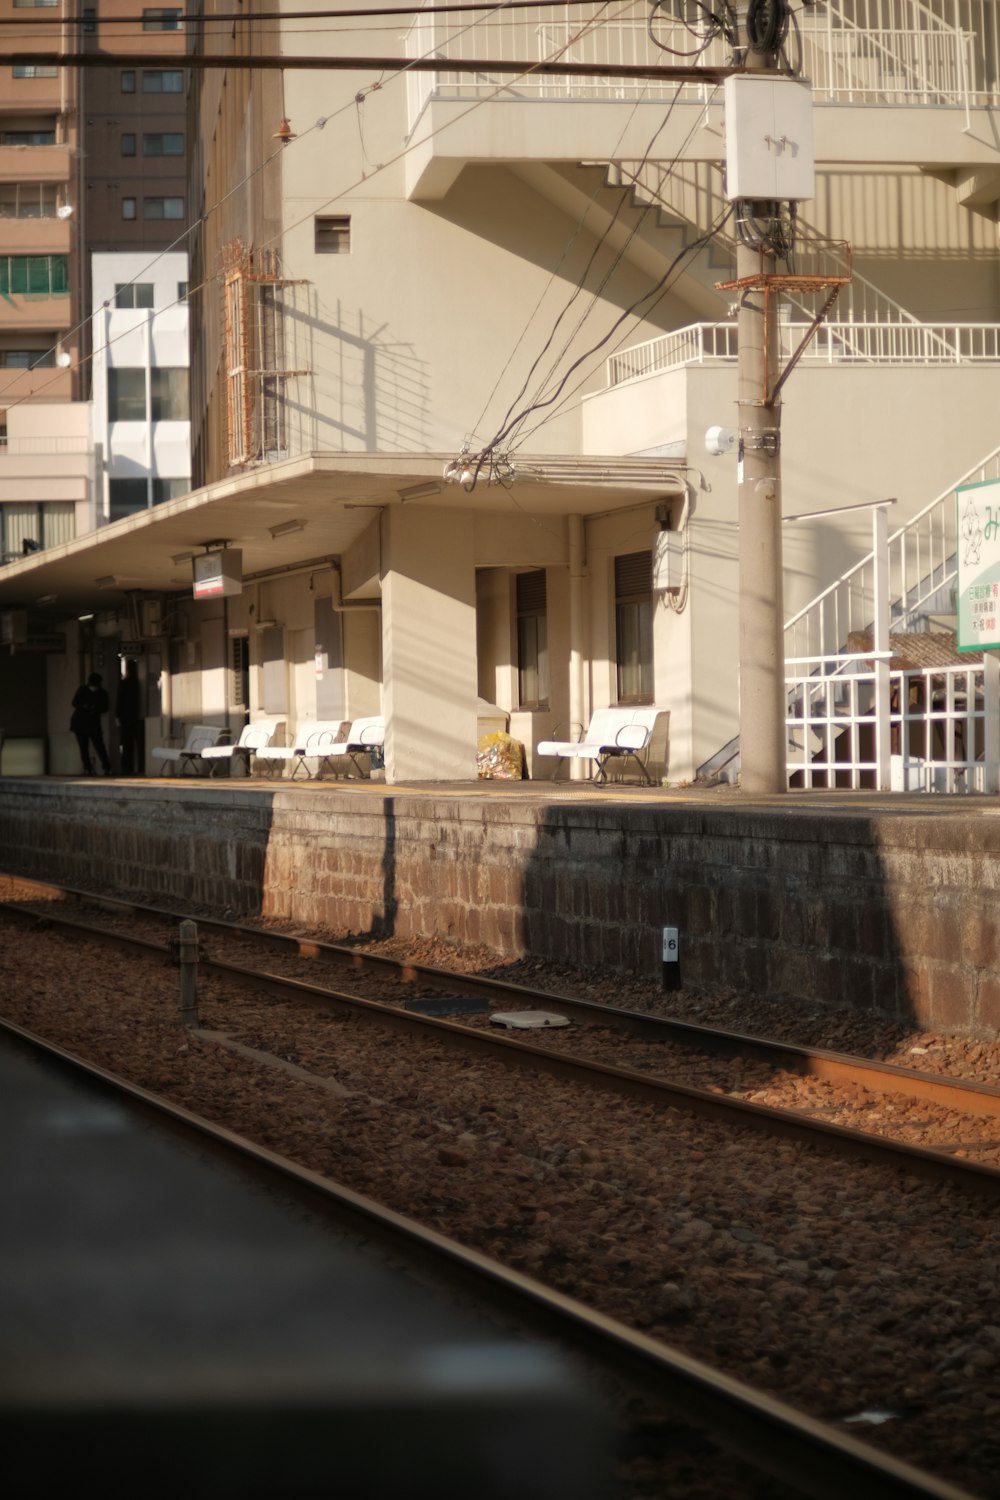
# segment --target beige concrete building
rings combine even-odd
[[[160,729],[278,714],[290,721],[386,714],[386,779],[471,777],[482,703],[500,707],[536,776],[553,769],[535,747],[608,704],[654,704],[665,716],[654,773],[675,782],[730,766],[739,725],[736,359],[732,250],[739,216],[724,197],[725,120],[720,86],[535,71],[535,62],[658,64],[666,47],[723,68],[732,60],[728,38],[692,31],[689,6],[669,3],[608,16],[598,7],[475,15],[417,14],[406,36],[331,15],[212,24],[208,5],[199,46],[231,65],[197,72],[188,209],[201,225],[192,246],[195,496],[104,539],[90,570],[125,593],[160,594],[176,625],[163,636],[171,695]],[[802,355],[782,392],[785,612],[790,620],[790,718],[809,722],[795,742],[807,759],[866,761],[876,671],[859,700],[864,653],[845,666],[849,634],[874,628],[880,584],[861,583],[843,609],[830,604],[873,546],[872,508],[890,501],[893,620],[907,630],[948,626],[954,575],[954,487],[999,473],[993,416],[1000,393],[997,250],[1000,155],[990,124],[1000,63],[991,5],[971,0],[831,0],[802,9],[786,44],[790,64],[813,83],[816,198],[800,205],[790,266],[826,287],[853,274],[818,329],[810,328],[823,300],[800,289],[781,297],[783,358]],[[222,542],[243,550],[244,592],[222,605],[189,600],[183,555]],[[834,753],[805,702],[833,655],[853,679],[824,723],[843,711],[851,729]],[[359,58],[356,68],[295,66],[324,54]],[[925,531],[944,549],[928,562]]]

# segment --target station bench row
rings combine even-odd
[[[347,759],[360,778],[367,774],[359,759],[384,745],[384,719],[380,716],[367,716],[353,721],[308,721],[298,726],[291,743],[282,745],[274,742],[285,721],[278,719],[257,720],[244,727],[237,742],[223,742],[225,731],[218,727],[199,725],[191,727],[182,746],[160,746],[151,750],[150,758],[160,766],[175,764],[179,775],[215,775],[223,767],[241,763],[248,774],[259,762],[264,770],[291,764],[291,779],[338,773],[334,761]]]

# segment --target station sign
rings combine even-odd
[[[242,550],[227,548],[195,556],[192,560],[193,576],[193,598],[200,599],[239,596],[243,590],[242,571]]]
[[[1000,479],[959,486],[956,492],[957,514],[957,650],[962,651],[980,651],[1000,647]]]

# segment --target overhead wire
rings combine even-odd
[[[175,31],[191,25],[200,26],[213,23],[230,24],[264,21],[311,20],[331,20],[459,13],[490,12],[499,8],[485,0],[470,0],[470,3],[454,3],[392,7],[364,7],[344,10],[264,11],[248,14],[242,11],[210,14],[190,13],[177,16]],[[68,24],[64,17],[26,16],[22,18],[0,18],[0,29],[17,27],[27,29],[58,28]],[[557,9],[579,5],[593,5],[597,0],[508,0],[503,10]],[[145,25],[146,19],[140,12],[133,16],[120,16],[99,19],[101,34],[108,27],[120,24],[124,26]],[[69,24],[83,24],[81,18],[70,18]]]
[[[507,421],[514,407],[523,395],[542,358],[550,347],[561,322],[576,299],[583,291],[592,266],[617,222],[629,195],[629,188],[623,188],[614,212],[595,244],[573,292],[558,315],[546,340],[523,380],[520,388],[509,404],[501,426]],[[481,422],[496,391],[517,350],[521,345],[543,301],[583,228],[588,214],[600,189],[598,184],[588,203],[532,313],[526,321],[518,340],[500,373],[480,416]],[[648,209],[644,210],[637,223],[632,227],[625,245],[617,253],[609,272],[605,274],[602,286],[607,284],[608,277],[620,264]],[[678,86],[665,118],[657,127],[643,155],[644,163],[657,138],[666,124],[681,90]],[[618,139],[620,143],[640,103],[637,99]]]
[[[524,416],[551,405],[561,393],[574,370],[605,346],[614,333],[626,320],[634,315],[640,318],[648,317],[673,285],[672,277],[679,271],[685,258],[696,253],[723,229],[735,207],[729,203],[712,225],[701,235],[679,251],[656,284],[621,313],[603,337],[574,361],[551,396],[534,404]],[[556,414],[552,412],[520,437],[522,444]],[[648,307],[641,306],[647,299],[653,299]],[[629,335],[626,331],[616,348]]]
[[[546,382],[553,377],[559,361],[579,334],[587,317],[623,260],[647,213],[653,205],[650,204],[633,226],[628,237],[605,276],[592,292],[589,306],[567,337],[559,354],[540,384],[539,396]],[[531,374],[538,365],[540,355],[523,383],[518,395],[508,408],[498,434],[482,451],[488,451],[494,448],[507,437],[514,439],[518,425],[522,424],[535,408],[535,403],[530,403],[518,417],[511,421],[514,406],[526,389]],[[637,165],[641,171],[657,138],[665,127],[680,96],[682,86],[678,86],[665,117],[654,133],[642,158]],[[593,255],[584,272],[581,281],[556,321],[555,328],[581,291],[583,282],[593,262]],[[687,135],[665,170],[668,174],[677,163],[695,128],[693,124]],[[541,352],[549,347],[555,332],[554,328]],[[700,240],[693,243],[692,248],[699,248]],[[637,174],[633,173],[633,181],[637,181]]]
[[[403,62],[388,79],[378,79],[358,91],[338,109],[319,119],[289,142],[284,142],[183,230],[170,244],[156,253],[142,270],[123,286],[130,286],[149,273],[162,257],[175,250],[234,195],[277,157],[317,129],[323,129],[328,122],[354,108],[366,94],[382,89],[385,83],[395,81],[413,68],[414,63],[435,56],[433,47],[419,57]],[[487,94],[471,102],[468,108],[453,116],[428,134],[410,142],[392,157],[377,166],[370,176],[387,169],[427,143],[509,89],[511,82],[505,81]],[[264,250],[283,235],[290,232],[371,179],[367,172],[289,225],[285,225],[258,247]],[[527,77],[545,62],[557,59],[577,41],[587,28],[582,27],[544,59],[515,76],[519,78]],[[8,411],[41,394],[61,377],[58,371],[47,383],[17,399],[4,401],[4,409]],[[216,278],[210,277],[195,287],[189,287],[187,299],[177,299],[169,306],[174,306],[206,290]],[[81,318],[79,322],[62,334],[58,342],[64,343],[87,325],[89,318]],[[499,4],[487,7],[488,13],[498,13],[519,4],[521,0],[500,0]],[[117,340],[111,340],[97,350],[93,350],[80,364],[87,363]],[[453,40],[480,25],[477,19],[454,33]],[[483,7],[471,7],[478,13]],[[468,9],[461,5],[457,9]]]

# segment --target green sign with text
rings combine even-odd
[[[987,647],[1000,648],[1000,479],[958,487],[957,492],[957,646],[959,651],[980,651]]]

